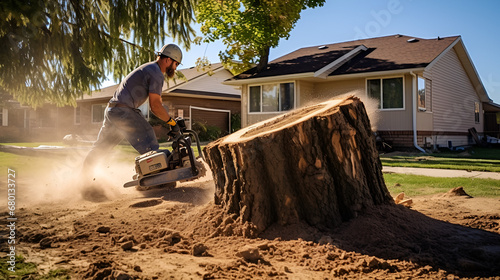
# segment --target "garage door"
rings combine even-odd
[[[229,134],[230,128],[230,117],[231,113],[230,110],[226,110],[206,108],[190,106],[190,113],[192,124],[199,123],[209,126],[214,126],[219,127],[223,135]]]

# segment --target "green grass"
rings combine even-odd
[[[439,153],[425,154],[410,154],[392,153],[379,156],[384,166],[409,167],[424,168],[450,169],[454,169],[476,171],[500,172],[500,149],[477,148],[473,148],[462,152],[454,152],[448,151]]]
[[[70,275],[68,270],[64,269],[58,269],[49,271],[47,274],[43,275],[38,274],[37,267],[34,263],[26,262],[23,256],[19,255],[16,255],[15,262],[16,262],[14,272],[8,270],[10,266],[7,262],[8,258],[0,258],[0,279],[35,279],[52,280],[56,280],[71,279]]]
[[[384,179],[387,187],[391,194],[394,196],[402,192],[409,196],[431,195],[433,194],[444,193],[456,187],[463,187],[468,194],[474,197],[500,197],[500,180],[471,178],[462,178],[458,177],[454,178],[445,178],[414,175],[390,173],[384,173]]]
[[[38,156],[29,156],[0,151],[0,170],[5,170],[10,167],[18,172],[22,172],[28,174],[39,174],[45,172],[44,167],[50,167],[55,162],[61,159],[61,157],[52,157],[46,156],[42,157]],[[112,160],[116,160],[118,162],[129,162],[133,164],[135,159],[139,154],[131,145],[125,144],[116,146],[110,154]],[[62,143],[0,143],[0,145],[12,145],[26,147],[37,147],[41,145],[60,146]],[[160,143],[160,149],[167,149],[171,150],[171,142],[167,143]],[[195,144],[192,145],[196,157],[199,155],[198,150]],[[200,147],[203,149],[204,146]]]
[[[61,146],[64,144],[61,142],[17,142],[15,143],[0,143],[0,145],[20,146],[23,147],[37,147],[42,145],[51,146]]]
[[[392,153],[379,156],[384,166],[426,168],[467,170],[474,171],[500,172],[500,149],[484,148],[475,147],[462,151],[455,152],[447,150],[430,154],[412,153]],[[464,178],[445,178],[403,174],[387,173],[384,176],[386,185],[393,196],[403,192],[410,196],[428,195],[444,193],[456,187],[463,187],[468,194],[474,197],[500,197],[500,181],[492,179]]]
[[[419,154],[393,155],[381,155],[382,165],[391,166],[396,166],[436,168],[459,169],[479,171],[485,171],[500,172],[500,149],[493,149],[476,148],[463,152],[445,152],[426,155]],[[436,194],[445,192],[461,185],[471,196],[490,197],[500,197],[500,181],[491,179],[463,178],[441,178],[415,175],[395,174],[383,174],[387,186],[392,195],[396,195],[402,191],[411,196]],[[47,172],[42,167],[50,168],[51,162],[58,159],[26,156],[0,152],[0,169],[14,168],[18,174],[22,173],[31,174]],[[135,158],[138,154],[131,145],[118,145],[115,149],[114,160],[133,163]],[[54,143],[26,143],[27,146],[35,147],[41,145],[54,145]],[[161,143],[160,148],[171,149],[170,143]],[[198,156],[197,147],[194,152]],[[15,144],[21,146],[23,142]]]
[[[4,152],[0,152],[0,171],[7,173],[8,168],[15,170],[18,176],[22,173],[31,174],[33,175],[38,174],[43,174],[44,170],[42,170],[56,159],[37,157],[27,156]]]

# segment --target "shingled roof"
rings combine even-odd
[[[401,35],[394,35],[374,38],[302,48],[269,62],[267,69],[259,73],[253,68],[229,80],[239,80],[295,74],[324,72],[328,67],[333,66],[332,71],[328,71],[324,76],[330,76],[369,72],[419,68],[427,66],[454,42],[461,37],[459,36],[429,39],[418,38]]]

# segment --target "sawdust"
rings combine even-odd
[[[411,209],[400,206],[378,206],[331,232],[322,232],[305,224],[275,225],[259,236],[252,235],[252,226],[239,223],[236,217],[224,214],[213,202],[214,183],[209,175],[196,181],[183,183],[172,189],[158,189],[142,192],[134,190],[122,191],[119,182],[107,185],[117,196],[97,202],[81,198],[68,202],[57,200],[24,204],[18,214],[19,251],[28,261],[37,263],[40,273],[59,268],[69,269],[75,279],[251,279],[311,279],[364,278],[450,279],[457,277],[500,277],[500,201],[496,199],[434,196],[413,198],[414,203]],[[26,186],[20,185],[19,192]]]

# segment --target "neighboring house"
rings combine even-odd
[[[266,70],[257,73],[254,68],[225,81],[226,85],[241,86],[242,108],[242,126],[247,126],[290,110],[346,94],[353,94],[359,97],[368,105],[370,99],[377,102],[378,109],[376,114],[371,116],[372,128],[386,141],[397,147],[412,147],[453,146],[473,144],[473,139],[467,130],[474,128],[481,135],[487,126],[496,137],[499,129],[498,123],[485,123],[485,115],[482,111],[495,112],[500,111],[500,107],[490,100],[467,52],[460,36],[430,39],[423,39],[399,35],[389,36],[303,48],[271,61]]]
[[[20,106],[20,103],[10,101],[3,105],[5,106],[0,106],[0,141],[2,142],[15,141],[19,139],[26,139],[27,135],[27,128],[29,125],[30,120],[29,115],[30,109],[27,107]]]
[[[28,107],[20,107],[17,102],[13,109],[0,109],[2,124],[0,128],[2,139],[11,140],[61,141],[66,134],[75,134],[81,136],[85,140],[95,140],[102,124],[105,109],[109,100],[113,95],[118,85],[114,85],[94,92],[90,95],[86,95],[78,99],[76,107],[69,106],[59,107],[48,104],[34,110]],[[186,80],[181,80],[165,82],[162,95],[163,103],[173,118],[181,116],[186,120],[187,127],[191,128],[192,124],[198,122],[210,126],[218,126],[224,135],[231,131],[231,114],[240,113],[240,91],[232,86],[225,85],[221,82],[234,76],[219,63],[211,66],[211,74],[207,71],[199,72],[196,68],[182,69],[178,70],[185,76]],[[147,103],[141,109],[147,118],[149,110]],[[160,129],[156,131],[159,137],[166,137],[164,130]],[[10,134],[11,138],[3,137]]]
[[[210,73],[206,71],[200,72],[195,67],[181,70],[186,79],[165,85],[163,92],[163,104],[167,106],[171,116],[174,117],[182,116],[186,121],[187,128],[191,128],[195,123],[199,123],[210,126],[216,126],[220,128],[223,135],[231,133],[231,115],[236,113],[240,115],[241,107],[241,93],[239,89],[232,86],[224,85],[223,81],[228,79],[233,76],[229,71],[225,69],[221,63],[211,65]]]

